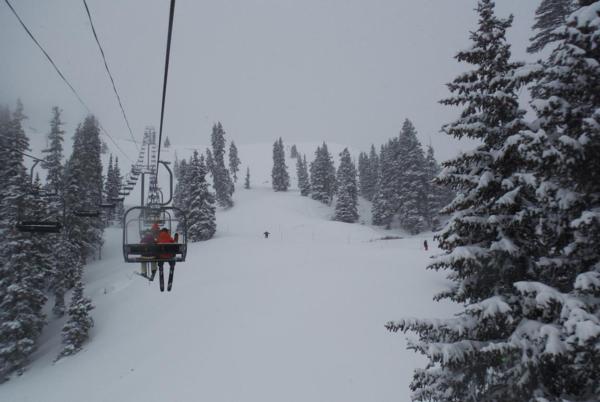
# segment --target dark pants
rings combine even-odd
[[[164,261],[159,261],[158,264],[159,269],[162,270],[164,266]],[[168,261],[169,264],[171,269],[174,269],[175,265],[175,261]]]
[[[174,273],[175,261],[168,261],[169,265],[170,265],[170,269],[167,288],[170,291],[172,287]],[[164,265],[164,261],[160,261],[158,262],[160,286],[161,291],[165,290],[164,289],[164,275],[163,271]]]

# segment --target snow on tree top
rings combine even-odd
[[[576,24],[579,28],[587,26],[600,26],[600,3],[596,2],[596,3],[583,7],[571,14],[567,21],[568,24]]]

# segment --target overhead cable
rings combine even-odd
[[[163,83],[163,87],[162,100],[160,121],[159,136],[157,159],[156,171],[158,175],[158,171],[160,160],[160,154],[162,142],[163,122],[166,96],[168,73],[170,54],[170,50],[172,33],[174,14],[175,4],[175,0],[171,0],[170,5],[170,13],[168,29],[167,45],[166,50],[165,65]]]
[[[75,89],[66,78],[50,56],[37,40],[25,24],[8,0],[4,0],[28,35],[43,53],[48,60],[52,65],[58,74],[75,95],[79,101],[90,114],[94,114]],[[109,133],[105,130],[103,126],[98,122],[99,127],[103,132],[111,141],[115,146],[128,160],[132,161],[127,154],[122,150]]]
[[[123,106],[121,99],[117,90],[116,85],[108,65],[105,55],[104,51],[101,45],[96,31],[94,25],[90,11],[86,0],[83,0],[87,15],[90,22],[91,28],[95,39],[101,54],[104,64],[106,70],[110,79],[115,94],[123,116],[129,131],[131,137],[135,145],[138,152],[139,152],[139,148],[137,142],[130,126],[130,124]]]

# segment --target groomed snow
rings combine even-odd
[[[102,261],[91,262],[86,268],[86,293],[97,307],[92,313],[96,323],[90,340],[79,354],[52,364],[60,349],[60,321],[52,321],[46,328],[29,370],[0,386],[0,402],[130,401],[293,402],[409,401],[409,385],[413,369],[424,364],[424,359],[406,349],[405,335],[388,333],[383,326],[387,321],[407,317],[447,317],[455,308],[448,304],[432,302],[433,295],[446,286],[443,274],[424,270],[430,256],[438,252],[433,246],[427,253],[421,247],[425,238],[433,245],[431,234],[397,240],[376,240],[391,233],[365,225],[331,222],[332,208],[300,196],[296,190],[285,193],[273,193],[268,184],[269,170],[254,168],[253,190],[242,190],[243,173],[234,196],[235,208],[217,213],[218,232],[214,240],[190,245],[187,262],[177,264],[173,291],[161,293],[156,282],[150,283],[133,273],[139,265],[122,263],[119,229],[107,229]],[[239,145],[243,172],[250,157]],[[291,176],[295,176],[294,160],[287,160]],[[266,230],[272,233],[267,240],[261,234]]]

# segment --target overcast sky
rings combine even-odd
[[[176,145],[207,143],[213,122],[221,121],[229,137],[239,143],[271,142],[280,135],[286,143],[326,140],[365,150],[372,142],[378,145],[397,134],[405,118],[412,119],[424,144],[432,143],[439,159],[446,159],[471,145],[457,142],[438,132],[442,125],[452,120],[457,112],[436,103],[448,94],[445,84],[466,68],[452,59],[457,50],[469,46],[468,33],[476,27],[475,0],[177,0],[165,121],[165,134]],[[145,125],[159,125],[161,91],[169,7],[169,0],[88,0],[95,25],[136,138],[141,139]],[[100,56],[81,0],[11,0],[12,4],[110,134],[122,145],[130,137]],[[23,101],[28,118],[26,128],[35,150],[43,145],[53,104],[63,108],[68,139],[87,113],[26,34],[4,2],[0,2],[0,103],[13,106],[18,97]],[[538,0],[497,0],[497,12],[501,17],[513,13],[516,19],[509,33],[514,59],[532,59],[525,52]]]

